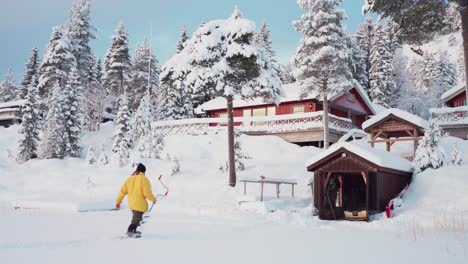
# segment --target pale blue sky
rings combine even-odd
[[[119,19],[124,21],[130,36],[130,44],[132,48],[150,34],[150,21],[153,26],[153,49],[158,59],[163,62],[174,54],[181,27],[185,24],[191,33],[203,21],[228,17],[232,13],[233,7],[237,4],[246,18],[253,20],[259,25],[265,20],[270,26],[274,49],[281,63],[287,62],[294,53],[301,36],[292,28],[292,21],[300,17],[301,11],[295,0],[94,0],[92,12],[93,23],[96,27],[98,39],[91,43],[97,56],[103,56],[110,43],[110,38]],[[24,65],[33,47],[38,47],[42,56],[53,26],[61,24],[66,20],[73,0],[0,0],[0,76],[2,80],[8,68],[12,68],[18,81],[24,72]],[[356,28],[364,19],[361,13],[361,8],[364,0],[344,0],[342,7],[347,12],[348,20],[344,22],[350,31],[354,32]]]

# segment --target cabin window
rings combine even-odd
[[[219,113],[218,116],[220,118],[227,118],[227,112],[221,112],[223,113]]]
[[[346,96],[346,98],[348,101],[355,102],[357,101],[355,94],[351,93],[347,93]]]
[[[294,107],[293,105],[292,112],[294,114],[299,113],[303,113],[305,112],[304,105],[295,105]]]
[[[258,109],[253,109],[253,116],[255,117],[266,116],[266,110],[268,109],[264,108],[256,108]],[[265,125],[266,122],[264,121],[258,121],[254,122],[254,125],[257,126],[261,126]]]

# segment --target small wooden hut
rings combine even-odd
[[[369,142],[373,148],[376,143],[386,143],[386,149],[390,152],[392,145],[396,142],[409,141],[413,141],[413,157],[408,157],[409,159],[413,158],[417,148],[418,142],[423,135],[425,130],[428,126],[428,122],[420,117],[399,109],[387,109],[363,123],[362,126],[363,130],[371,136]]]
[[[319,218],[326,220],[337,220],[341,219],[356,220],[368,220],[369,215],[384,211],[388,202],[400,193],[410,182],[412,175],[412,164],[407,160],[395,154],[353,143],[343,142],[335,144],[327,150],[315,156],[307,162],[307,170],[314,173],[312,188],[314,203],[319,212]]]

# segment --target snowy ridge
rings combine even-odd
[[[405,120],[418,126],[425,129],[428,127],[428,122],[425,120],[417,116],[402,110],[394,108],[390,109],[385,110],[366,121],[361,125],[364,130],[373,125],[377,123],[385,118],[390,115],[393,115],[404,120]]]
[[[346,142],[338,142],[340,143],[333,144],[330,148],[326,150],[306,161],[305,166],[307,167],[313,164],[331,154],[341,148],[343,148],[353,153],[362,157],[379,166],[386,168],[402,171],[409,172],[413,172],[413,167],[411,162],[407,160],[396,154],[388,152],[384,150],[372,148],[366,145]]]

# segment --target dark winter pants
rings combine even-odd
[[[128,232],[135,232],[137,228],[142,220],[143,216],[143,214],[145,213],[133,210],[132,209],[133,216],[131,222],[131,223],[128,228]]]

